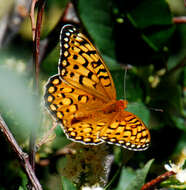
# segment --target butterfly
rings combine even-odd
[[[75,26],[68,24],[62,27],[60,35],[60,57],[58,65],[58,74],[50,77],[46,85],[44,97],[46,107],[53,117],[56,120],[60,123],[67,137],[73,141],[82,143],[88,145],[96,145],[105,142],[121,146],[129,150],[140,151],[147,149],[150,143],[150,134],[148,129],[139,117],[129,112],[124,110],[127,106],[127,100],[116,100],[116,91],[112,77],[106,65],[97,50],[85,35],[83,35]]]

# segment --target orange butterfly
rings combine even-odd
[[[139,151],[147,149],[150,143],[150,134],[144,123],[135,115],[124,110],[127,106],[127,100],[116,100],[116,92],[111,75],[107,67],[98,52],[89,40],[72,25],[65,25],[62,29],[60,35],[61,49],[57,75],[53,76],[48,80],[44,97],[46,106],[55,119],[60,122],[68,138],[74,141],[89,145],[93,145],[107,142],[121,146],[130,150]]]

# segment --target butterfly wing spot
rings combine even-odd
[[[91,52],[90,56],[93,60],[93,61],[97,62],[99,59],[100,58],[96,55],[98,54],[94,54],[97,52],[94,51],[92,52]]]
[[[62,64],[64,68],[65,67],[68,65],[66,60],[63,60]]]
[[[88,51],[88,50],[84,45],[80,45],[79,48],[80,48],[79,51],[82,50],[82,52],[83,52],[87,53]],[[80,44],[82,44],[81,42]]]
[[[132,133],[132,135],[136,136],[137,132],[137,128],[133,128]]]
[[[101,127],[105,126],[106,123],[102,122],[97,123],[97,126],[101,126]]]
[[[66,57],[69,55],[68,51],[65,51],[64,54],[65,58]]]
[[[71,132],[75,129],[71,127],[67,128],[68,133],[69,132]]]
[[[84,138],[84,142],[88,143],[92,141],[92,139],[90,138]]]
[[[89,99],[88,96],[84,95],[79,95],[78,97],[78,101],[81,103],[87,103]]]
[[[68,42],[69,40],[66,36],[64,39],[65,42]]]
[[[131,137],[131,131],[124,131],[123,137],[127,139]]]
[[[91,44],[86,43],[85,46],[89,51],[92,51],[96,49],[94,48],[93,48],[89,45]]]
[[[55,79],[51,82],[55,85],[56,85],[60,83],[59,79]]]
[[[54,96],[48,96],[48,100],[47,98],[48,102],[52,102],[54,98],[52,97]]]
[[[118,127],[119,123],[120,122],[115,122],[113,123],[107,128],[112,129],[116,129]]]
[[[73,93],[74,89],[69,87],[66,87],[61,89],[62,93]]]
[[[72,29],[68,29],[70,30],[68,31],[72,33],[74,31]]]
[[[63,68],[61,71],[61,75],[64,76],[67,74],[66,69]]]
[[[78,57],[76,53],[73,57],[71,55],[69,58],[69,62],[72,61],[77,62],[77,63],[82,65],[86,62],[83,56],[79,55],[78,54]],[[77,53],[78,53],[78,52],[77,51]],[[76,56],[77,56],[77,57],[76,58]]]
[[[64,33],[67,35],[65,36],[70,36],[70,33],[68,32]]]
[[[134,141],[136,137],[137,136],[132,136],[130,137],[131,141]]]
[[[57,112],[57,114],[56,114],[59,119],[62,119],[63,117],[62,113],[61,112]]]
[[[110,139],[111,142],[114,143],[117,141],[115,138]]]
[[[76,105],[73,105],[69,106],[69,112],[72,113],[76,112],[77,110],[77,109]]]
[[[50,107],[52,111],[56,111],[57,108],[56,107],[54,104],[51,104]]]
[[[74,137],[77,136],[77,133],[72,131],[70,134],[70,136]]]
[[[66,49],[70,46],[66,43],[65,42],[64,46]]]
[[[87,63],[91,63],[95,61],[86,53],[82,53],[83,58],[84,58],[89,62]]]
[[[49,93],[52,93],[56,91],[55,87],[51,86],[48,90]]]
[[[130,146],[130,144],[132,143],[128,142],[127,141],[126,146]]]

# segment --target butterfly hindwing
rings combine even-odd
[[[109,143],[116,144],[124,147],[125,148],[132,150],[139,151],[147,149],[150,143],[150,135],[149,131],[143,122],[135,115],[129,112],[123,110],[117,114],[112,121],[107,127],[103,128],[101,132],[99,137],[105,141]]]
[[[94,113],[94,109],[101,106],[104,103],[102,102],[91,95],[66,83],[61,79],[59,75],[55,75],[49,79],[47,84],[44,97],[45,99],[45,105],[56,120],[63,124],[63,127],[68,138],[76,141],[88,144],[97,144],[102,142],[102,140],[97,138],[100,127],[95,127],[95,125],[89,121],[90,114]]]

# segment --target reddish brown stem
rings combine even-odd
[[[184,68],[186,65],[186,57],[184,57],[180,62],[179,64],[178,64],[174,67],[168,71],[168,74],[172,74],[173,73],[179,69]]]
[[[29,159],[28,155],[24,152],[22,150],[16,141],[14,137],[10,131],[8,127],[3,119],[0,114],[0,129],[3,134],[7,140],[18,157],[22,166],[26,172],[28,178],[31,184],[35,190],[42,190],[42,187],[37,178],[35,174],[29,161]]]
[[[34,47],[33,58],[34,74],[34,89],[36,96],[38,95],[39,87],[39,63],[40,45],[40,35],[41,31],[42,19],[44,11],[45,4],[45,0],[33,0],[32,3],[31,13],[30,14],[32,26],[33,36],[34,41],[33,43]],[[36,133],[34,129],[31,134],[30,141],[30,153],[29,155],[31,164],[33,169],[35,168],[35,135]],[[35,27],[34,15],[34,11],[36,2],[38,2],[38,11],[36,25]],[[39,109],[36,105],[36,108],[34,109]]]
[[[163,181],[164,181],[170,177],[170,176],[175,175],[175,172],[171,171],[169,171],[161,175],[147,183],[142,186],[141,190],[151,190],[152,189]]]
[[[38,12],[36,26],[35,35],[34,44],[34,48],[35,52],[34,53],[35,69],[35,76],[36,88],[38,91],[39,83],[39,56],[40,50],[39,52],[40,48],[40,37],[41,29],[42,19],[44,11],[45,4],[45,0],[40,0],[38,3]]]
[[[31,23],[32,29],[32,36],[34,42],[35,39],[35,32],[36,28],[34,16],[35,5],[38,0],[33,0],[31,5],[30,14]]]
[[[174,17],[173,19],[173,23],[177,24],[181,24],[186,23],[186,16],[183,16],[179,17]]]

